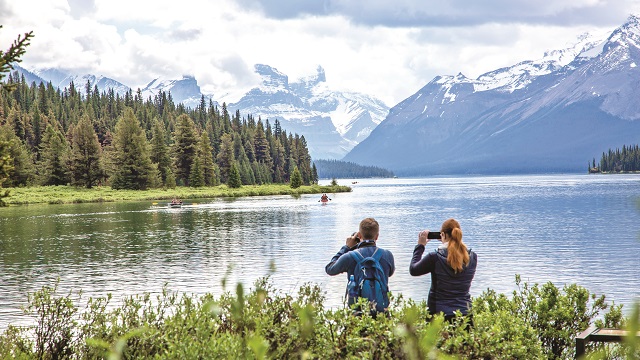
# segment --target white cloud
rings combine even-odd
[[[253,73],[253,64],[267,64],[290,76],[290,80],[313,73],[319,64],[326,69],[327,81],[332,88],[362,92],[377,96],[392,106],[412,94],[437,75],[462,73],[470,77],[524,60],[539,58],[546,50],[563,47],[585,31],[615,28],[623,23],[628,15],[639,9],[638,0],[559,0],[543,5],[531,1],[495,0],[479,3],[472,0],[434,1],[416,0],[380,1],[326,0],[312,3],[289,1],[286,10],[280,0],[222,0],[218,1],[192,0],[177,2],[170,0],[106,0],[82,1],[0,0],[0,45],[6,46],[19,34],[33,30],[35,35],[22,64],[28,67],[55,67],[111,77],[134,88],[143,87],[156,77],[178,78],[186,74],[195,76],[201,88],[216,95],[235,94],[256,85],[259,80]]]

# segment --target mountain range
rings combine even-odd
[[[367,138],[356,146],[343,159],[363,165],[374,165],[393,170],[398,175],[528,173],[553,172],[586,172],[592,159],[600,160],[603,152],[640,142],[640,22],[637,16],[630,16],[627,22],[610,33],[602,35],[583,35],[569,48],[545,53],[543,59],[523,62],[483,74],[474,80],[462,75],[436,77],[413,95],[391,108],[388,116]]]
[[[339,159],[361,141],[365,139],[371,132],[388,114],[389,107],[381,101],[369,95],[352,92],[341,92],[330,89],[326,83],[326,75],[324,69],[319,66],[314,74],[290,83],[287,75],[268,65],[257,64],[254,71],[262,78],[261,84],[244,94],[237,103],[226,104],[230,112],[240,111],[243,116],[250,114],[272,123],[277,119],[285,130],[305,136],[310,154],[315,159]],[[62,89],[69,87],[71,81],[79,92],[84,93],[88,83],[92,90],[96,85],[101,92],[111,88],[122,97],[132,88],[115,80],[103,76],[70,74],[57,69],[38,69],[28,70],[15,64],[14,69],[23,75],[28,83],[51,82],[53,86]],[[204,97],[207,104],[211,101],[218,104],[214,96],[210,94],[203,94],[199,85],[194,77],[185,75],[180,79],[153,79],[141,91],[143,98],[153,97],[162,91],[170,94],[175,104],[181,103],[188,107],[196,108]]]
[[[369,95],[331,90],[327,85],[325,70],[318,66],[316,73],[290,83],[287,75],[268,65],[255,64],[255,71],[263,82],[243,95],[237,103],[227,104],[228,109],[274,121],[278,119],[287,131],[304,135],[313,159],[339,159],[363,165],[389,169],[400,175],[532,173],[549,172],[585,172],[592,159],[599,160],[603,152],[640,142],[640,19],[631,15],[626,22],[611,33],[582,35],[568,48],[546,52],[541,59],[527,61],[488,72],[472,80],[462,74],[437,76],[414,94],[390,109],[384,103]],[[153,79],[142,91],[145,98],[161,91],[170,92],[175,102],[194,108],[203,98],[216,102],[213,96],[203,94],[194,77],[185,76],[181,79]],[[41,79],[61,88],[66,87],[72,79],[80,92],[87,82],[101,90],[111,87],[122,95],[130,88],[110,78],[88,75],[70,75],[54,69],[28,71],[17,67],[29,82]]]

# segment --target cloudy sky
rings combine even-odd
[[[229,102],[237,100],[234,96],[255,86],[260,81],[253,72],[253,65],[259,63],[269,65],[288,75],[291,81],[314,74],[319,65],[325,69],[328,86],[333,89],[362,92],[376,96],[392,106],[414,93],[437,75],[454,75],[461,72],[472,79],[485,72],[525,60],[541,58],[546,50],[563,48],[585,32],[612,30],[624,23],[630,14],[640,14],[640,0],[445,0],[153,0],[0,0],[0,49],[5,50],[18,35],[33,30],[35,36],[21,64],[28,69],[54,67],[80,74],[88,73],[110,77],[134,88],[142,88],[155,77],[180,78],[183,74],[194,75],[204,92]]]

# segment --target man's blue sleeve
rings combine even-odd
[[[348,246],[344,245],[325,267],[325,270],[328,275],[337,275],[344,272],[347,272],[351,263],[351,259],[350,256],[343,256],[351,250]]]

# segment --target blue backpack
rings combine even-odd
[[[350,252],[356,261],[357,264],[354,270],[354,280],[355,278],[357,297],[353,300],[357,301],[358,297],[366,298],[371,302],[372,308],[372,313],[386,311],[389,305],[388,291],[388,280],[380,264],[380,259],[384,253],[377,248],[370,257],[364,257],[358,250]]]

